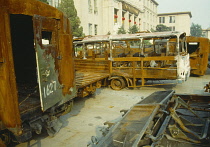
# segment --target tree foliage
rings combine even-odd
[[[82,37],[84,35],[83,32],[83,28],[80,26],[81,22],[78,16],[77,15],[77,11],[74,5],[74,1],[72,0],[62,0],[58,8],[60,10],[65,14],[66,14],[67,17],[70,21],[71,27],[73,32],[73,36],[76,37]]]
[[[137,25],[133,25],[133,26],[129,28],[128,33],[131,34],[135,34],[135,33],[139,32],[139,27],[138,29]]]
[[[156,26],[156,32],[161,32],[170,31],[170,28],[162,24],[160,24]]]
[[[202,30],[201,25],[192,23],[191,27],[190,28],[190,32],[191,36],[202,37]]]
[[[38,0],[47,4],[49,4],[47,0]]]
[[[126,31],[122,25],[119,29],[118,27],[118,31],[117,34],[126,34]]]

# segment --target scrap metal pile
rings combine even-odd
[[[146,98],[142,101],[136,104],[129,110],[124,112],[123,116],[119,121],[115,123],[108,122],[104,123],[109,125],[103,133],[104,136],[99,139],[92,137],[92,141],[89,145],[93,147],[126,147],[130,146],[135,147],[140,146],[149,147],[153,147],[157,146],[162,147],[171,146],[176,147],[191,147],[210,146],[210,131],[209,127],[210,111],[210,107],[208,101],[210,96],[188,95],[183,95],[175,94],[173,90],[168,91],[158,91],[152,94]]]

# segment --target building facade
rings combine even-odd
[[[210,40],[210,26],[209,28],[202,30],[203,37],[209,38]]]
[[[60,4],[61,0],[47,0],[49,4],[50,5],[57,8],[59,5]]]
[[[150,30],[155,28],[157,24],[157,9],[158,3],[154,0],[74,0],[75,6],[77,10],[78,16],[79,17],[81,22],[81,26],[83,27],[83,32],[87,35],[98,35],[113,34],[117,34],[118,30],[118,28],[123,27],[127,32],[130,27],[131,27],[136,24],[140,31],[145,31]]]
[[[187,35],[190,35],[191,19],[192,15],[191,12],[177,12],[173,13],[164,13],[158,14],[158,24],[162,24],[170,28],[171,31],[182,31],[186,32]]]

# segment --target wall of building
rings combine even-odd
[[[183,31],[190,35],[191,17],[192,17],[191,12],[185,12],[167,13],[157,14],[157,9],[158,3],[154,0],[74,0],[75,6],[76,9],[81,22],[81,26],[83,27],[83,32],[87,35],[104,35],[109,33],[112,34],[117,34],[118,28],[122,26],[127,32],[131,26],[136,25],[140,31],[148,31],[155,30],[157,24],[163,24],[171,28],[172,31]],[[56,6],[62,0],[48,0],[52,6]],[[159,17],[165,17],[165,23],[159,23]],[[174,17],[176,21],[169,23],[170,17]]]
[[[210,28],[205,29],[207,30],[202,30],[203,36],[204,37],[209,38],[210,40]]]
[[[175,13],[166,13],[158,14],[158,23],[161,24],[166,25],[164,26],[170,27],[172,31],[182,31],[186,32],[187,35],[190,35],[191,18],[192,17],[191,12],[179,12]],[[160,17],[163,18],[163,17],[165,18],[165,22],[160,22]]]
[[[151,29],[155,29],[155,28],[157,24],[157,9],[158,3],[154,0],[74,0],[75,7],[77,11],[78,17],[79,17],[81,22],[81,26],[83,27],[83,32],[87,35],[104,35],[109,33],[113,34],[117,34],[118,28],[122,26],[123,26],[126,31],[128,31],[130,27],[131,27],[136,24],[140,31],[151,31]],[[63,0],[48,0],[49,4],[55,7],[59,6],[57,5]]]
[[[139,29],[140,27],[140,31],[145,31],[150,30],[155,28],[157,24],[157,9],[158,3],[154,0],[120,0],[74,0],[75,6],[77,10],[78,14],[79,17],[81,21],[81,25],[86,36],[87,35],[102,35],[110,33],[113,34],[117,34],[118,28],[122,26],[123,26],[126,31],[132,26],[136,24]],[[97,6],[97,12],[96,14],[94,10]],[[90,11],[90,7],[92,7],[92,12]],[[97,31],[94,30],[97,29]],[[92,30],[91,28],[92,25]]]

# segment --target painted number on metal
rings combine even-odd
[[[52,81],[52,82],[48,84],[43,88],[44,92],[44,98],[45,98],[50,95],[55,91],[56,91],[56,81]]]

